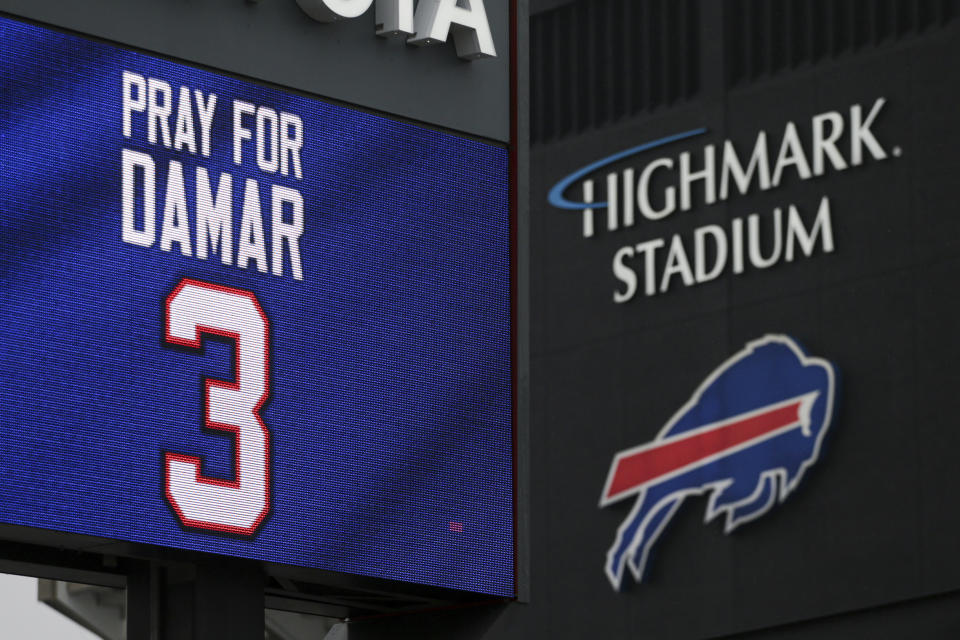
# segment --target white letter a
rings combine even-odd
[[[418,45],[432,44],[436,42],[445,42],[452,28],[457,54],[462,59],[475,59],[485,57],[497,57],[485,10],[483,0],[460,0],[464,6],[458,6],[458,0],[420,0],[415,13],[415,35],[408,39],[408,43]]]

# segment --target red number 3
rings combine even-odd
[[[201,460],[197,457],[168,452],[164,453],[164,495],[184,526],[240,535],[253,535],[270,510],[269,433],[260,416],[260,411],[269,393],[269,322],[253,293],[245,291],[184,278],[165,300],[165,339],[168,343],[197,349],[201,347],[202,334],[222,336],[234,340],[236,369],[234,382],[204,379],[204,425],[208,428],[233,432],[235,439],[235,479],[231,480],[204,477],[201,472]]]

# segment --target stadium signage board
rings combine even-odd
[[[727,140],[705,143],[697,150],[683,149],[683,145],[709,137],[709,128],[702,126],[682,130],[622,150],[578,168],[552,185],[546,201],[557,210],[582,212],[582,238],[592,238],[599,227],[613,233],[634,228],[653,230],[666,219],[682,217],[685,212],[707,213],[712,206],[759,193],[901,157],[902,148],[878,137],[874,128],[882,118],[887,99],[882,95],[865,104],[857,103],[813,115],[806,124],[787,121],[781,132],[758,131],[753,141]],[[754,211],[720,223],[703,224],[689,233],[647,238],[619,246],[609,263],[615,284],[611,297],[615,305],[664,294],[672,289],[696,286],[720,279],[726,272],[738,276],[752,270],[759,270],[835,252],[836,246],[833,229],[834,212],[828,192],[804,203],[783,203],[766,216]],[[650,157],[660,148],[666,148],[659,157]]]
[[[6,453],[0,469],[1,523],[507,596],[514,593],[510,220],[507,148],[335,104],[6,18],[0,18],[0,155],[4,169],[0,178],[0,364],[0,433]]]

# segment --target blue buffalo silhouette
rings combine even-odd
[[[638,583],[642,581],[651,549],[686,497],[709,492],[705,523],[725,514],[725,533],[761,516],[796,490],[807,468],[816,462],[834,411],[835,369],[829,361],[809,356],[787,335],[769,335],[751,342],[712,373],[650,443],[620,452],[614,458],[599,506],[603,507],[633,497],[635,505],[618,530],[615,541],[607,554],[605,573],[615,589],[621,588],[627,565]]]

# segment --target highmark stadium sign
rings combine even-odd
[[[778,189],[788,177],[803,181],[901,155],[900,147],[885,147],[872,130],[887,101],[880,96],[869,105],[854,104],[845,109],[815,114],[809,121],[809,140],[803,140],[798,126],[790,120],[776,136],[761,129],[747,150],[728,139],[719,145],[706,143],[699,151],[684,151],[647,160],[648,152],[684,141],[694,141],[709,132],[705,126],[682,131],[627,149],[584,166],[557,182],[548,194],[548,202],[556,208],[582,212],[582,234],[585,239],[595,235],[596,226],[606,220],[606,230],[613,232],[664,220],[677,213],[734,199],[752,192]],[[616,284],[611,296],[614,303],[625,303],[639,296],[656,296],[679,286],[689,287],[709,282],[728,272],[738,276],[749,269],[767,269],[776,265],[835,251],[830,194],[822,194],[808,212],[792,202],[773,209],[770,214],[753,213],[732,218],[727,226],[708,224],[697,227],[692,233],[653,238],[622,246],[612,255],[611,268]],[[608,167],[623,164],[628,166],[609,172]],[[579,189],[579,199],[569,194]]]
[[[0,295],[0,439],[5,447],[0,472],[0,523],[220,554],[503,596],[514,595],[510,224],[508,152],[504,148],[0,17]]]

